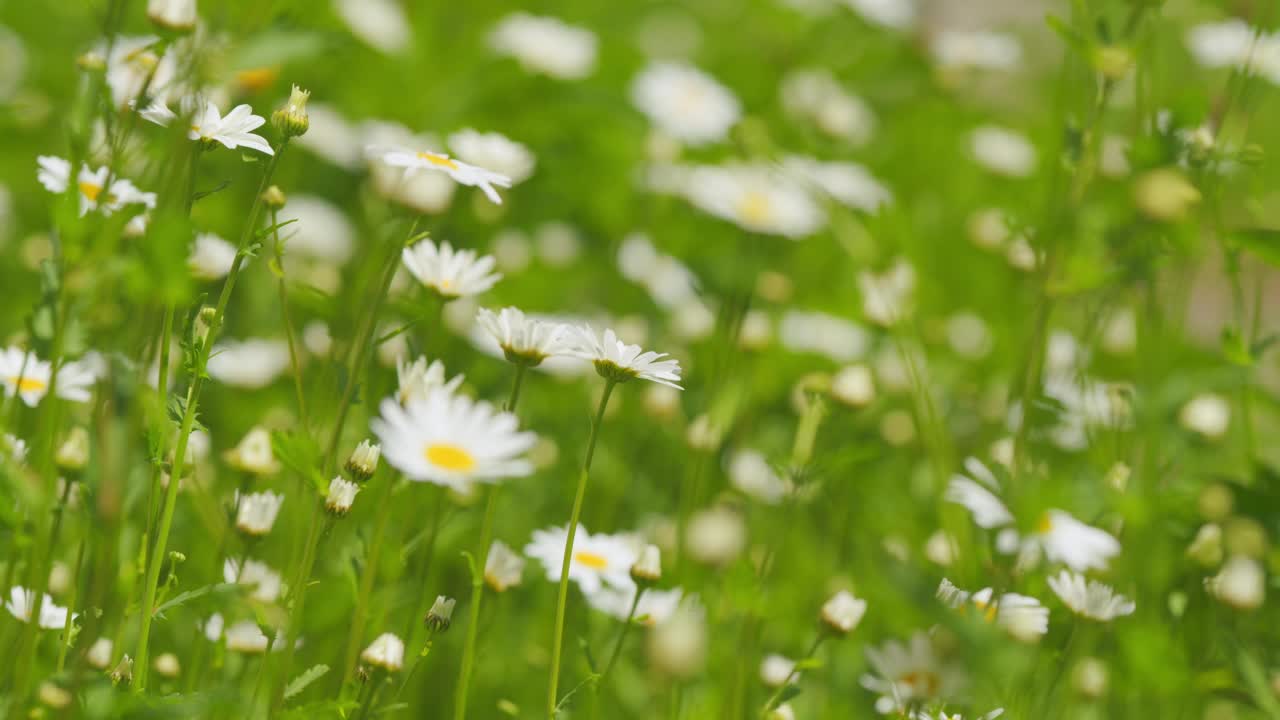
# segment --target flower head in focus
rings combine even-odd
[[[455,250],[447,240],[437,245],[429,240],[423,240],[403,250],[403,264],[419,282],[447,300],[473,295],[489,290],[503,276],[493,271],[495,260],[491,255],[480,256],[472,249]]]
[[[530,317],[516,307],[505,307],[496,313],[486,308],[478,310],[477,321],[497,342],[507,359],[512,363],[531,367],[539,365],[547,357],[566,354],[570,347],[566,339],[569,332],[569,326],[552,321]]]
[[[369,153],[387,165],[406,169],[406,174],[426,170],[441,172],[459,184],[480,188],[491,201],[501,205],[502,199],[493,186],[508,188],[513,184],[512,179],[505,175],[452,158],[446,154],[430,151],[416,151],[396,148],[388,149],[369,147]]]
[[[601,533],[593,535],[580,523],[575,534],[569,569],[569,579],[577,583],[585,595],[591,596],[607,586],[617,589],[630,590],[636,586],[629,573],[637,558],[637,547],[631,538]],[[568,533],[564,526],[534,531],[531,542],[524,547],[524,554],[542,563],[549,581],[559,582]]]
[[[638,378],[680,389],[681,369],[678,361],[667,357],[666,353],[644,352],[640,346],[626,344],[620,340],[612,329],[607,329],[599,336],[590,326],[572,327],[572,348],[569,354],[592,361],[600,375],[613,382],[624,382]]]
[[[206,147],[221,145],[229,149],[242,147],[256,150],[268,155],[274,155],[274,151],[268,140],[252,132],[266,123],[265,118],[254,114],[252,108],[246,104],[238,105],[223,117],[215,103],[208,99],[194,103],[194,111],[191,116],[188,138],[201,143]],[[143,117],[156,124],[167,125],[180,117],[162,102],[158,101],[142,112]]]

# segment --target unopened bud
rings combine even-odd
[[[1108,683],[1108,673],[1106,665],[1099,659],[1092,657],[1086,657],[1079,661],[1072,672],[1072,681],[1074,689],[1084,697],[1097,700],[1105,694]]]
[[[38,691],[38,698],[41,704],[56,710],[64,709],[70,705],[74,698],[70,692],[63,688],[51,682],[46,681],[41,684]]]
[[[455,599],[444,596],[438,596],[425,618],[425,622],[435,633],[442,633],[448,630],[450,626],[452,613],[456,603]]]
[[[180,663],[176,655],[172,653],[165,653],[156,657],[154,661],[153,666],[157,673],[163,677],[171,679],[177,677],[180,673]]]
[[[64,441],[59,447],[55,455],[55,460],[59,468],[70,473],[77,473],[83,470],[89,460],[89,437],[87,431],[82,427],[77,426],[72,429]]]
[[[361,487],[340,477],[335,477],[330,483],[325,500],[325,508],[331,514],[337,517],[345,516],[350,510]]]
[[[1134,63],[1133,53],[1127,48],[1118,46],[1101,46],[1094,51],[1092,59],[1094,68],[1108,80],[1119,80],[1128,74]]]
[[[827,601],[821,609],[820,618],[822,622],[828,629],[837,634],[842,635],[848,634],[858,625],[866,611],[866,601],[854,597],[851,593],[842,590]]]
[[[1223,544],[1223,534],[1220,527],[1214,523],[1209,523],[1202,526],[1197,533],[1194,539],[1187,549],[1187,555],[1205,567],[1215,567],[1221,563],[1224,555]]]
[[[638,559],[630,570],[631,577],[637,584],[642,586],[657,583],[661,578],[660,551],[656,545],[648,544],[642,550]]]
[[[404,643],[399,637],[392,633],[383,633],[374,640],[361,654],[361,660],[370,665],[381,668],[389,672],[397,672],[403,667],[404,649]]]
[[[148,0],[147,7],[147,15],[149,20],[160,29],[172,33],[188,33],[194,29],[197,19],[196,0]]]
[[[285,137],[295,137],[305,134],[309,128],[309,120],[306,110],[306,104],[310,93],[294,85],[289,98],[284,107],[274,112],[272,116],[272,122],[275,128]]]
[[[286,197],[284,193],[278,186],[273,184],[263,191],[262,200],[269,209],[278,209],[283,208],[286,203]]]
[[[133,661],[127,653],[108,674],[113,684],[127,683],[131,683],[133,675]]]
[[[344,467],[354,480],[361,483],[368,481],[376,471],[380,457],[380,445],[364,439],[353,451],[346,462]]]

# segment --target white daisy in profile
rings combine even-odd
[[[229,558],[224,561],[223,574],[225,582],[238,584],[252,588],[249,596],[255,600],[265,603],[275,602],[280,596],[284,587],[280,575],[264,563],[250,559],[242,563],[234,558]]]
[[[496,411],[489,403],[450,393],[432,392],[424,399],[411,399],[404,407],[390,397],[381,403],[381,416],[371,421],[371,427],[381,441],[383,457],[411,480],[435,483],[465,493],[477,482],[496,483],[504,479],[529,475],[534,467],[523,455],[536,443],[536,434],[519,431],[517,418],[512,413]]]
[[[409,272],[425,286],[446,299],[475,295],[488,290],[503,276],[494,271],[495,260],[491,255],[480,256],[472,249],[455,250],[447,240],[437,245],[429,240],[423,240],[403,250],[402,259]]]
[[[964,672],[959,666],[948,662],[939,655],[930,637],[925,632],[917,632],[904,644],[891,639],[879,648],[867,648],[866,653],[874,673],[862,675],[861,683],[864,687],[880,695],[876,702],[876,709],[883,714],[902,711],[914,705],[944,700],[957,694],[966,683]]]
[[[407,405],[414,401],[422,401],[437,391],[452,395],[465,378],[460,374],[446,380],[446,369],[440,360],[429,361],[421,356],[410,362],[398,358],[396,363],[398,383],[397,398],[402,405]]]
[[[272,156],[274,152],[268,140],[252,132],[266,123],[265,118],[254,114],[250,105],[240,104],[223,116],[214,102],[207,100],[200,101],[191,116],[188,138],[208,145],[219,144],[229,149],[242,147],[255,150]],[[168,125],[179,116],[163,103],[154,103],[141,113],[147,120],[160,125]]]
[[[1089,619],[1106,622],[1118,617],[1132,614],[1136,607],[1134,602],[1105,584],[1092,580],[1088,580],[1082,575],[1062,569],[1057,575],[1048,578],[1048,584],[1057,596],[1076,614]]]
[[[964,613],[975,611],[978,617],[989,623],[994,622],[1016,639],[1029,643],[1038,639],[1048,632],[1048,610],[1035,598],[1014,593],[1005,593],[996,597],[992,588],[985,588],[973,593],[961,590],[944,577],[937,591],[938,598],[945,604]]]
[[[266,492],[238,495],[236,502],[237,511],[236,526],[242,532],[251,536],[263,536],[269,533],[273,526],[285,496],[267,490]]]
[[[806,186],[784,172],[772,167],[761,165],[731,164],[720,166],[698,166],[684,175],[678,189],[692,205],[709,214],[736,224],[747,231],[799,239],[815,233],[826,224],[826,215]]]
[[[1119,541],[1107,532],[1084,523],[1062,510],[1050,509],[1041,518],[1032,537],[1040,545],[1049,561],[1063,563],[1073,570],[1106,569],[1110,558],[1118,554],[1121,548]]]
[[[594,68],[597,54],[597,37],[587,29],[569,25],[554,17],[536,16],[521,11],[502,18],[490,36],[490,46],[499,54],[515,58],[526,71],[540,73],[560,79],[580,79],[590,74]]]
[[[607,329],[600,336],[588,325],[570,328],[569,342],[572,348],[568,354],[592,361],[599,375],[613,382],[624,382],[638,378],[680,389],[681,369],[677,360],[668,357],[666,353],[644,352],[640,346],[627,344],[620,340],[612,329]]]
[[[810,157],[792,155],[783,159],[782,164],[785,171],[845,206],[871,213],[892,202],[893,194],[863,166],[852,162],[823,162]]]
[[[5,604],[6,609],[15,618],[25,623],[30,623],[35,603],[35,592],[19,586],[13,586],[10,590],[10,595]],[[37,626],[46,629],[63,629],[66,624],[68,610],[64,607],[57,606],[50,595],[44,593],[41,605]],[[72,619],[77,618],[78,614],[72,613]]]
[[[533,172],[536,162],[534,155],[527,147],[496,132],[484,133],[468,128],[451,134],[448,138],[449,146],[461,160],[479,167],[488,168],[499,174],[506,176],[512,184],[517,184],[529,178]]]
[[[486,330],[499,345],[509,362],[529,366],[537,366],[548,357],[566,354],[570,348],[568,338],[571,329],[567,325],[549,320],[531,317],[514,307],[505,307],[496,313],[484,307],[478,310],[477,323]]]
[[[579,523],[574,539],[569,569],[569,579],[576,582],[585,595],[591,596],[606,586],[627,590],[636,587],[629,571],[638,558],[638,545],[629,537],[599,533],[592,536],[583,525]],[[562,527],[534,531],[531,542],[524,547],[524,554],[543,564],[548,581],[559,583],[567,538],[567,529]]]
[[[679,588],[660,590],[650,588],[642,594],[637,605],[633,622],[649,627],[662,623],[674,615],[684,597],[683,591]],[[616,588],[605,584],[597,591],[586,595],[587,604],[595,609],[619,620],[626,621],[638,588]],[[575,536],[575,548],[579,546]]]
[[[214,233],[198,233],[195,237],[191,252],[188,258],[188,268],[197,279],[208,281],[217,280],[227,275],[232,267],[237,251],[234,245]]]
[[[998,481],[987,466],[976,458],[970,457],[964,461],[964,466],[973,478],[958,473],[950,479],[945,495],[947,500],[965,507],[971,514],[976,524],[986,530],[1008,526],[1014,523],[1013,515],[993,491],[1000,489]]]
[[[741,115],[741,105],[732,93],[708,74],[690,65],[672,62],[658,62],[644,69],[633,82],[631,88],[631,101],[663,133],[692,146],[703,145],[723,140]]]
[[[39,359],[35,354],[13,347],[0,350],[0,382],[8,398],[17,394],[28,407],[35,407],[48,392],[52,382],[52,368],[50,363]],[[58,371],[56,392],[60,398],[77,402],[88,402],[91,398],[90,389],[96,379],[92,371],[85,364],[74,362],[63,362]]]
[[[496,592],[503,592],[521,583],[525,566],[525,559],[517,554],[507,545],[499,540],[495,540],[490,546],[484,570],[484,581]]]
[[[508,188],[513,184],[511,178],[499,173],[452,158],[446,154],[429,151],[416,151],[404,149],[385,149],[370,147],[368,153],[390,167],[406,168],[406,176],[416,171],[430,170],[444,173],[459,184],[480,188],[491,201],[499,205],[503,201],[493,186]]]
[[[156,206],[156,194],[139,190],[129,180],[113,176],[107,166],[92,169],[87,165],[82,165],[76,179],[80,202],[80,216],[84,215],[90,211],[101,208],[106,215],[132,204],[140,204],[151,210]],[[38,162],[37,180],[51,193],[60,194],[66,191],[70,180],[70,161],[54,156],[38,156]],[[110,177],[110,188],[105,187]]]

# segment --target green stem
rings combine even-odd
[[[271,211],[271,221],[273,228],[275,257],[278,280],[277,284],[279,299],[289,353],[300,419],[303,430],[309,428],[309,418],[306,406],[301,367],[296,338],[296,333],[289,310],[287,288],[283,265],[283,248],[278,225],[278,210],[273,207]]]
[[[455,720],[463,720],[466,716],[469,683],[475,658],[475,649],[480,618],[480,613],[484,590],[483,582],[488,553],[491,542],[498,487],[492,486],[486,489],[486,500],[482,524],[480,546],[472,571],[472,599],[467,630],[455,699]],[[518,390],[520,372],[518,369],[516,382],[511,405]]]
[[[391,495],[395,482],[395,476],[389,476],[379,500],[373,535],[369,547],[369,551],[361,577],[358,597],[348,634],[347,649],[344,665],[343,685],[351,679],[360,650],[366,615],[377,573],[377,565],[392,508]]]
[[[585,495],[590,468],[599,431],[607,404],[617,381],[607,379],[590,433],[587,449],[569,521],[559,583],[546,711],[547,720],[553,720],[557,711],[558,685],[563,644],[563,633],[568,591],[569,575],[573,545]]]
[[[82,569],[87,542],[83,538],[79,546],[76,563],[66,610],[66,618],[60,643],[56,671],[59,675],[64,671],[67,652],[71,641],[71,629],[73,622],[73,614],[78,598],[79,580]]]
[[[598,681],[598,686],[603,687],[612,670],[620,656],[626,638],[634,622],[634,618],[640,601],[646,589],[645,587],[638,587],[632,602],[624,625],[616,641],[610,656]]]
[[[504,408],[507,412],[514,412],[518,402],[522,386],[522,381],[528,366],[524,364],[517,364],[511,390],[508,399]]]
[[[220,294],[213,318],[209,324],[207,335],[197,348],[193,375],[188,386],[177,443],[175,447],[169,485],[166,490],[159,529],[148,565],[140,629],[135,657],[135,672],[132,690],[139,693],[144,692],[148,670],[148,646],[161,563],[166,553],[188,443],[195,421],[200,394],[205,380],[205,372],[212,347],[219,331],[237,279],[242,268],[250,241],[254,236],[263,202],[262,194],[269,183],[288,144],[286,139],[271,157],[255,197],[237,248],[237,252]]]
[[[316,550],[326,522],[323,503],[318,501],[314,505],[306,542],[304,546],[300,566],[294,576],[294,583],[291,587],[291,606],[289,612],[285,642],[280,663],[281,671],[277,681],[270,711],[268,717],[274,717],[283,705],[285,688],[290,675],[293,657],[301,629],[306,597],[316,557]]]
[[[800,666],[813,657],[821,644],[827,637],[826,633],[820,632],[812,645],[801,661],[797,662],[795,666],[776,690],[770,697],[762,709],[762,717],[767,717],[769,712],[775,709],[787,687],[796,676],[799,671]]]

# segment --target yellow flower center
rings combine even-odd
[[[19,392],[42,391],[47,389],[48,385],[46,382],[35,378],[27,377],[10,376],[8,379],[10,383],[16,385]]]
[[[753,191],[746,194],[739,203],[738,211],[746,222],[754,224],[760,224],[769,220],[772,215],[770,200],[765,194]]]
[[[278,75],[278,70],[273,67],[264,67],[240,71],[236,73],[236,81],[242,88],[252,91],[259,91],[267,88],[274,82]]]
[[[1040,518],[1037,524],[1036,529],[1038,534],[1046,534],[1053,529],[1053,524],[1051,516],[1047,513]]]
[[[81,194],[91,201],[96,202],[102,191],[102,186],[88,182],[80,182],[78,186]]]
[[[974,605],[981,613],[983,620],[989,623],[994,621],[997,615],[998,610],[998,606],[979,600],[975,600]]]
[[[469,451],[456,445],[445,443],[428,445],[424,453],[428,462],[450,471],[465,472],[472,470],[476,465],[476,460]]]
[[[574,554],[575,561],[582,565],[598,570],[602,570],[608,567],[608,560],[601,555],[585,551],[579,551]]]
[[[434,165],[456,170],[458,166],[454,161],[447,157],[428,152],[419,152],[416,156]]]
[[[922,671],[910,671],[899,677],[898,682],[909,687],[916,693],[925,696],[932,696],[937,694],[940,685],[940,681],[937,675],[930,671],[924,670]]]

